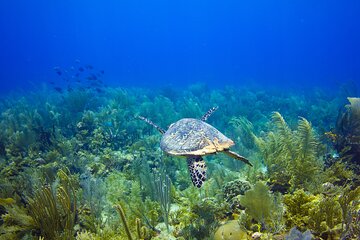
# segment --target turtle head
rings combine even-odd
[[[198,188],[200,188],[206,179],[206,172],[207,168],[205,162],[201,156],[190,156],[187,158],[187,162],[189,171],[193,185],[197,187]]]

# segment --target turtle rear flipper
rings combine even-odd
[[[253,166],[250,162],[249,160],[235,152],[229,150],[225,150],[227,151],[224,151],[224,153],[233,158],[241,161],[251,166]]]
[[[188,168],[190,173],[191,178],[193,185],[199,188],[200,188],[206,179],[206,172],[207,168],[205,162],[201,156],[189,156],[187,159]]]

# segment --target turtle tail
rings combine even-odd
[[[197,187],[198,188],[200,188],[206,179],[206,172],[207,168],[205,162],[201,156],[189,156],[187,159],[188,168],[190,173],[191,178],[193,185]]]

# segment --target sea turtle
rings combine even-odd
[[[233,158],[240,160],[249,165],[252,166],[249,160],[242,156],[228,149],[235,144],[234,142],[208,123],[205,122],[212,113],[217,110],[217,107],[212,107],[209,111],[205,113],[201,119],[187,118],[183,118],[172,124],[169,127],[166,131],[145,117],[140,116],[138,117],[153,126],[163,135],[161,139],[160,148],[165,152],[171,155],[178,156],[185,156],[187,159],[187,163],[193,184],[197,187],[200,188],[206,179],[206,165],[202,157],[202,156],[222,152]]]

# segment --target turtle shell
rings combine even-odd
[[[218,152],[223,151],[234,145],[234,142],[212,126],[200,120],[191,118],[184,118],[172,124],[169,128],[163,135],[160,145],[161,149],[166,152],[172,155],[178,155],[183,156],[196,155],[198,156],[210,154]]]

